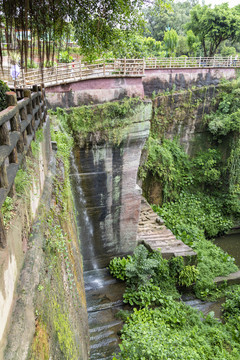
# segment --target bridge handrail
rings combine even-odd
[[[169,68],[173,68],[177,67],[177,68],[206,67],[227,67],[240,66],[240,60],[236,60],[231,57],[218,57],[182,57],[174,58],[176,57],[164,58],[150,58],[145,60],[145,69]]]
[[[234,60],[231,56],[225,57],[180,57],[158,58],[136,59],[111,59],[105,60],[99,59],[92,63],[88,63],[80,61],[69,63],[62,63],[50,68],[36,69],[30,69],[26,72],[22,70],[16,82],[16,86],[30,86],[36,84],[40,84],[44,82],[45,86],[50,86],[83,80],[100,78],[101,77],[140,77],[144,76],[146,70],[168,68],[178,68],[231,67],[240,67],[240,60]],[[0,71],[0,78],[12,84],[13,82],[10,76],[10,66],[4,66]]]
[[[16,89],[16,93],[12,91],[6,93],[8,105],[6,109],[0,112],[0,208],[1,208],[7,196],[12,196],[14,193],[14,182],[16,174],[21,164],[26,153],[28,152],[31,142],[35,137],[35,133],[39,127],[45,122],[47,115],[47,110],[45,98],[45,90],[43,87],[34,85],[31,89]],[[5,232],[2,214],[0,212],[0,247],[5,247]]]

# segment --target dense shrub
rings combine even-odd
[[[0,111],[1,111],[7,108],[6,96],[5,93],[10,90],[9,88],[4,81],[0,80]]]

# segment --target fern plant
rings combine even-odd
[[[139,245],[135,250],[132,258],[132,262],[129,262],[126,266],[126,270],[127,282],[132,285],[136,286],[139,284],[145,285],[149,283],[151,277],[155,275],[155,270],[157,269],[158,265],[158,261],[154,259],[148,257],[149,253],[147,249],[146,249],[144,245]]]

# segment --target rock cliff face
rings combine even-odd
[[[216,104],[214,100],[218,92],[218,87],[213,86],[209,86],[181,92],[176,92],[169,95],[164,95],[157,97],[153,100],[153,116],[151,124],[152,131],[160,138],[163,136],[169,139],[173,140],[174,137],[178,137],[181,145],[190,156],[199,151],[205,149],[209,142],[209,134],[204,120],[204,116],[214,110]]]
[[[137,109],[127,125],[119,129],[119,134],[121,138],[121,142],[117,143],[113,140],[109,141],[103,139],[99,133],[94,142],[86,141],[84,147],[76,146],[74,151],[75,159],[75,164],[73,167],[73,187],[74,187],[78,221],[82,242],[82,253],[84,261],[85,270],[104,267],[109,263],[109,259],[114,256],[131,252],[136,245],[136,236],[140,209],[141,195],[141,189],[136,185],[138,168],[142,149],[149,133],[151,112],[151,103],[148,102]],[[84,204],[86,211],[82,208]]]

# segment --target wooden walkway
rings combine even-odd
[[[160,219],[147,202],[144,198],[142,198],[141,205],[141,210],[137,237],[139,243],[143,243],[147,247],[152,250],[160,250],[163,257],[167,259],[178,256],[186,257],[191,256],[196,256],[196,253],[188,246],[184,244],[181,240],[177,240],[171,231],[163,224],[160,225],[157,221],[161,220]]]
[[[59,64],[54,67],[41,69],[30,69],[26,72],[22,70],[16,82],[16,87],[26,87],[44,83],[45,87],[47,87],[75,82],[90,79],[116,77],[143,77],[145,74],[145,70],[155,69],[196,68],[223,68],[240,67],[240,60],[232,60],[231,57],[216,57],[212,58],[198,57],[177,57],[173,58],[160,58],[138,59],[120,59],[98,60],[90,64],[79,61],[67,64]],[[10,75],[10,66],[5,66],[0,71],[0,78],[5,81],[7,81],[10,86],[13,86],[13,80]]]

